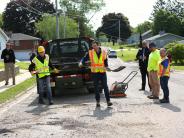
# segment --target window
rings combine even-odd
[[[20,46],[20,41],[16,40],[18,41],[15,41],[15,46]]]

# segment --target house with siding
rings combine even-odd
[[[153,36],[152,30],[149,30],[145,32],[142,34],[141,33],[142,39],[143,40],[145,40]]]
[[[1,54],[3,49],[5,49],[7,41],[9,40],[9,38],[1,28],[0,29],[0,56]]]
[[[158,48],[162,48],[169,43],[173,42],[178,41],[184,40],[184,37],[169,33],[161,33],[157,35],[146,39],[146,41],[150,42],[148,43],[154,42],[157,46]]]
[[[34,49],[35,51],[36,47],[38,44],[40,40],[40,38],[38,38],[28,35],[20,33],[13,33],[11,34],[10,35],[10,42],[11,40],[14,44],[13,49],[15,53],[16,59],[21,60],[29,60],[30,56],[30,54]]]

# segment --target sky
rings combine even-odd
[[[127,18],[128,17],[130,24],[132,27],[136,27],[139,24],[144,22],[145,21],[149,20],[149,18],[152,12],[153,8],[153,6],[157,0],[104,0],[104,1],[106,5],[101,11],[97,12],[93,18],[91,19],[90,24],[94,27],[92,28],[97,29],[100,25],[101,27],[101,22],[103,15],[107,14],[111,12],[119,13],[119,12],[124,14]],[[0,0],[0,12],[1,14],[4,10],[6,6],[6,4],[11,0]],[[89,19],[93,14],[95,13],[91,13],[89,16]],[[51,0],[51,2],[55,2],[55,0]]]

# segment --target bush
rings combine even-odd
[[[173,47],[177,44],[179,44],[177,42],[173,42],[168,44],[165,46],[165,49],[169,50],[169,49]]]
[[[171,53],[173,61],[177,64],[178,64],[178,63],[183,65],[184,63],[184,44],[178,44],[180,43],[176,44],[178,43],[174,44],[176,45],[172,44],[168,45],[168,49],[169,47],[168,51]]]

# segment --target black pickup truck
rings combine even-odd
[[[55,91],[57,91],[61,89],[72,89],[85,87],[90,91],[88,92],[92,92],[94,91],[93,84],[91,76],[91,72],[89,68],[88,67],[80,68],[78,67],[80,61],[88,51],[91,47],[91,43],[93,39],[86,37],[82,37],[80,38],[71,38],[63,39],[51,40],[46,47],[46,52],[50,57],[50,59],[52,63],[56,68],[60,70],[60,73],[56,74],[51,74],[51,84],[53,95],[55,95]]]

